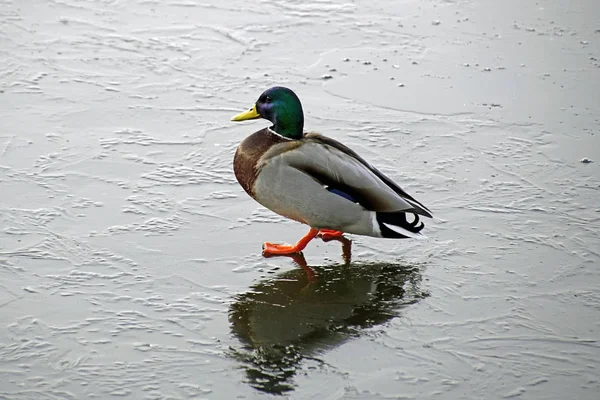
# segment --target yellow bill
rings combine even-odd
[[[234,116],[231,120],[234,121],[241,121],[255,119],[260,118],[260,116],[256,109],[256,104],[254,104],[250,110],[241,113]]]

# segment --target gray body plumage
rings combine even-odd
[[[429,210],[410,196],[379,171],[371,166],[354,152],[335,140],[316,134],[306,134],[301,140],[284,140],[274,144],[261,156],[256,165],[256,178],[252,187],[253,196],[260,204],[281,215],[318,229],[331,229],[354,234],[378,237],[419,237],[422,226],[414,229],[415,225],[406,222],[405,213],[431,217]],[[332,188],[339,189],[352,195],[352,200],[335,193]],[[390,236],[381,231],[390,229],[400,236]],[[404,222],[394,223],[395,216],[402,216]],[[278,135],[274,132],[269,130],[268,134]]]

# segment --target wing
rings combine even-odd
[[[351,149],[332,139],[318,134],[311,133],[306,135],[302,140],[302,144],[289,151],[280,154],[285,163],[313,177],[329,190],[337,194],[343,193],[370,211],[385,212],[407,212],[432,217],[431,212],[424,206],[409,195],[389,178],[369,164]]]

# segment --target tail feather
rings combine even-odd
[[[376,217],[381,233],[384,238],[417,238],[421,239],[426,237],[419,232],[424,228],[424,223],[420,221],[419,214],[411,213],[414,217],[414,221],[410,222],[406,219],[407,213],[403,212],[377,212]]]

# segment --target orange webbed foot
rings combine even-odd
[[[301,252],[312,239],[316,237],[319,231],[316,229],[311,228],[310,231],[295,244],[294,245],[284,244],[275,244],[267,242],[263,243],[263,255],[284,255],[297,253]]]
[[[327,242],[329,241],[340,237],[343,236],[344,232],[334,230],[326,229],[321,229],[320,231],[319,229],[318,237],[320,237],[323,241]]]
[[[262,247],[263,255],[289,255],[298,253],[301,251],[294,245],[284,244],[280,244],[265,242]]]

